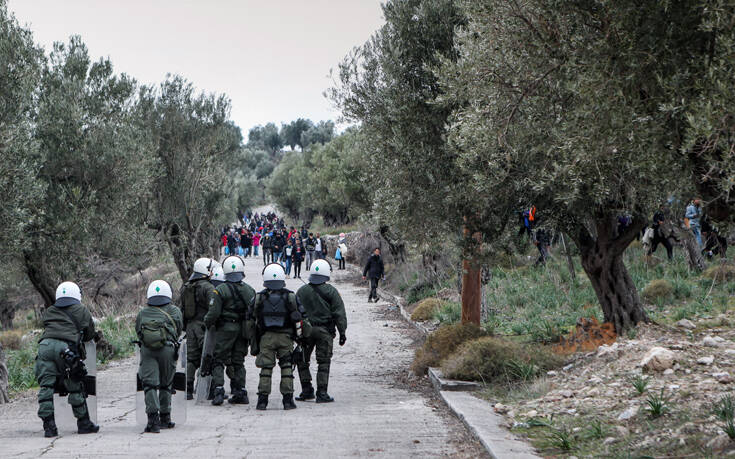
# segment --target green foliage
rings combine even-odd
[[[237,160],[242,138],[239,128],[230,121],[230,101],[226,96],[198,93],[190,82],[179,76],[171,76],[157,88],[147,86],[141,90],[139,110],[154,146],[155,167],[151,192],[155,199],[149,200],[148,225],[158,231],[159,236],[168,245],[182,280],[189,278],[195,258],[210,252],[215,245],[219,228],[231,222],[232,200],[239,198],[241,191],[236,189],[229,174]]]
[[[326,144],[332,140],[335,136],[335,124],[331,121],[321,121],[301,133],[301,140],[302,149],[317,144]]]
[[[434,319],[439,321],[440,324],[451,324],[458,323],[461,319],[461,304],[454,302],[446,302],[437,310],[436,310],[433,316]],[[488,327],[484,327],[485,330],[488,330]]]
[[[49,57],[49,65],[44,69],[38,92],[38,105],[35,123],[35,136],[40,167],[36,173],[46,192],[35,204],[25,230],[30,237],[23,250],[23,260],[30,280],[48,306],[52,303],[56,284],[63,279],[76,278],[86,275],[84,260],[94,255],[109,258],[125,256],[133,264],[151,241],[143,236],[146,229],[141,218],[142,199],[148,194],[153,160],[150,154],[150,141],[136,114],[135,109],[137,86],[133,79],[125,75],[114,75],[111,61],[102,59],[92,64],[86,47],[79,37],[72,37],[68,44],[56,43]]]
[[[122,358],[131,355],[134,350],[134,345],[130,342],[137,339],[134,326],[134,321],[108,316],[99,324],[99,328],[102,332],[108,344],[104,349],[98,348],[98,353],[97,358],[99,363],[105,363],[111,360]]]
[[[563,426],[559,428],[551,428],[547,436],[548,441],[551,446],[559,449],[565,451],[569,451],[572,449],[574,441],[574,436],[571,430],[567,426]]]
[[[289,151],[274,171],[270,179],[267,189],[268,193],[278,207],[293,216],[308,220],[314,215],[320,215],[326,225],[342,224],[352,221],[369,209],[369,196],[363,185],[363,175],[366,170],[366,164],[361,151],[359,131],[350,130],[324,145],[314,145],[304,153]]]
[[[284,144],[288,145],[293,151],[297,145],[301,150],[303,150],[305,145],[302,142],[302,137],[305,132],[308,131],[314,127],[313,121],[307,119],[299,118],[287,124],[283,124],[280,132],[280,136]]]
[[[562,358],[542,347],[528,345],[494,337],[482,337],[465,343],[452,355],[442,362],[442,371],[447,377],[455,379],[482,381],[486,384],[501,383],[509,383],[528,380],[536,376],[541,372],[555,368],[563,362]]]
[[[478,326],[471,324],[454,324],[441,327],[429,335],[421,348],[417,349],[411,368],[416,375],[424,375],[429,367],[437,366],[463,343],[484,336],[485,332]]]
[[[641,295],[647,302],[654,303],[660,300],[667,300],[673,298],[674,289],[673,285],[667,279],[656,279],[649,282],[649,283],[643,290]]]
[[[641,395],[647,391],[648,386],[650,382],[650,378],[639,374],[629,378],[629,381],[636,391],[638,395]]]
[[[649,415],[650,419],[655,419],[660,417],[664,414],[670,411],[670,403],[668,398],[664,396],[664,388],[662,388],[659,394],[652,393],[647,397],[646,402],[647,406],[645,408]]]
[[[730,393],[722,396],[718,402],[714,404],[713,411],[719,420],[724,422],[735,419],[735,401]]]
[[[589,426],[586,432],[586,436],[591,439],[601,439],[605,437],[606,433],[604,425],[599,419],[593,419],[589,424]]]
[[[411,314],[411,320],[418,321],[426,321],[431,320],[442,305],[441,299],[433,298],[426,298],[418,303],[415,308]]]
[[[713,281],[724,283],[735,280],[735,266],[727,264],[723,265],[717,264],[710,267],[703,272],[702,276]]]
[[[8,360],[9,384],[9,392],[18,392],[26,390],[36,386],[37,384],[34,367],[38,346],[37,342],[33,340],[27,345],[16,351],[7,351]]]
[[[264,126],[256,126],[250,129],[248,135],[248,146],[255,149],[259,149],[267,151],[274,158],[284,145],[284,141],[280,134],[277,126],[273,123],[268,123]]]

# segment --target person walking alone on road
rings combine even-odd
[[[363,280],[370,279],[370,292],[368,302],[370,302],[374,299],[377,303],[379,299],[377,293],[377,289],[379,284],[379,280],[384,277],[384,263],[381,257],[381,253],[380,248],[375,248],[373,254],[369,257],[367,262],[363,271]]]
[[[261,240],[262,249],[263,255],[263,259],[264,267],[272,261],[272,248],[273,240],[272,235],[269,231]]]
[[[306,257],[306,268],[309,272],[311,265],[315,259],[315,254],[316,240],[314,237],[313,233],[309,233],[308,237],[305,241]]]

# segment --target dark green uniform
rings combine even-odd
[[[204,318],[208,310],[214,287],[207,278],[190,281],[182,287],[180,296],[182,313],[184,320],[184,326],[186,330],[187,346],[187,393],[192,395],[196,371],[199,367],[201,363],[202,354],[206,329],[204,322]],[[186,304],[188,300],[183,291],[187,288],[192,288],[194,304],[190,305]],[[195,311],[191,317],[187,317],[186,310]]]
[[[256,367],[261,368],[258,390],[259,395],[269,395],[271,391],[271,382],[273,369],[277,362],[281,369],[281,376],[280,391],[282,395],[289,396],[293,394],[293,378],[292,357],[295,337],[295,329],[294,316],[300,322],[305,316],[303,309],[298,302],[296,295],[287,289],[275,290],[266,289],[258,293],[253,310],[249,315],[256,321],[256,338],[257,342],[253,347],[257,350]]]
[[[297,292],[297,296],[306,311],[312,326],[311,335],[303,340],[304,362],[297,362],[299,376],[302,388],[311,387],[312,379],[309,367],[312,352],[316,349],[317,375],[317,393],[327,393],[331,361],[333,350],[333,342],[335,335],[335,327],[341,336],[345,336],[347,321],[344,303],[337,289],[327,283],[318,285],[310,284],[302,286]]]
[[[247,354],[250,336],[245,322],[247,311],[251,308],[255,298],[255,290],[247,284],[242,282],[225,282],[213,290],[210,300],[208,312],[204,318],[206,328],[216,325],[216,341],[214,355],[214,364],[212,376],[212,385],[216,388],[224,385],[224,366],[227,366],[227,375],[231,381],[231,389],[233,394],[245,389],[246,373],[244,365],[244,359]]]
[[[67,364],[60,354],[68,348],[82,359],[86,358],[84,347],[77,344],[91,340],[95,334],[95,329],[91,314],[81,303],[65,307],[50,306],[43,314],[44,331],[40,338],[38,354],[35,364],[35,372],[40,388],[38,398],[39,406],[38,415],[43,419],[53,415],[54,411],[53,400],[54,388],[58,383],[68,394],[68,401],[72,407],[74,415],[77,419],[83,419],[89,417],[86,402],[86,395],[81,381],[76,381],[66,374]],[[77,331],[77,324],[81,329]]]
[[[180,309],[171,303],[163,306],[155,306],[147,305],[141,309],[136,318],[135,330],[141,343],[140,350],[140,361],[138,374],[142,383],[145,395],[146,413],[150,415],[160,413],[162,417],[171,414],[171,398],[172,386],[176,370],[176,364],[177,358],[175,344],[183,329],[183,323]],[[164,345],[157,349],[146,346],[143,327],[161,327],[166,330],[163,336],[166,341]]]

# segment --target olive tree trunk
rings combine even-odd
[[[2,344],[0,344],[0,404],[9,403],[9,376],[8,369],[6,363],[5,355],[2,348]]]
[[[461,299],[462,303],[461,318],[461,323],[472,323],[480,325],[482,317],[482,266],[473,255],[473,251],[478,249],[480,235],[476,233],[471,236],[478,242],[477,246],[473,245],[467,249],[470,253],[465,254],[462,264],[462,278]],[[469,238],[470,234],[470,230],[465,226],[464,231],[465,238]]]
[[[615,217],[609,215],[594,220],[595,235],[582,225],[576,241],[580,250],[582,266],[591,282],[603,311],[604,321],[614,324],[616,333],[620,334],[642,322],[649,321],[635,286],[623,262],[623,254],[625,250],[646,223],[645,219],[635,218],[633,223],[621,234],[616,234]]]
[[[38,249],[31,248],[23,252],[24,267],[29,280],[35,289],[42,298],[46,307],[51,306],[55,301],[55,292],[56,284],[49,271],[46,267],[46,261],[41,253]]]

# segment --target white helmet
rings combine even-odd
[[[81,291],[78,285],[72,282],[63,282],[57,286],[54,305],[58,307],[66,307],[72,305],[81,303]]]
[[[172,298],[172,291],[170,285],[166,281],[160,280],[155,280],[148,286],[147,293],[148,305],[159,306],[171,303]]]
[[[285,283],[286,275],[283,266],[277,263],[270,263],[262,270],[263,283],[266,288],[273,290],[277,290],[285,288]]]
[[[324,283],[330,279],[332,270],[329,262],[323,259],[317,259],[311,266],[311,273],[309,278],[309,282],[313,284],[320,284]]]
[[[244,272],[244,262],[240,257],[236,256],[228,256],[222,263],[225,280],[229,282],[240,282],[245,277]]]
[[[195,261],[192,274],[188,280],[192,280],[211,277],[213,266],[213,260],[209,258],[200,258]]]
[[[225,281],[225,275],[223,270],[222,265],[215,261],[213,264],[212,277],[211,275],[210,280],[215,287]]]

